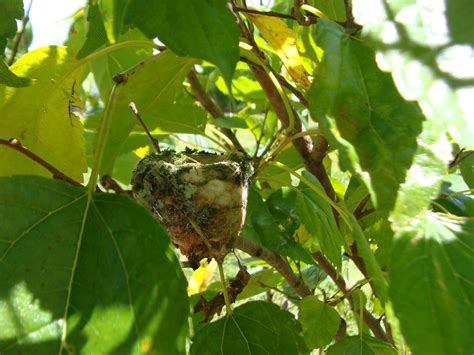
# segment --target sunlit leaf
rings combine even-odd
[[[0,178],[0,219],[9,223],[0,223],[0,350],[2,354],[17,353],[47,354],[68,352],[83,353],[116,353],[139,354],[144,344],[157,353],[177,354],[183,352],[187,329],[188,301],[186,295],[186,282],[167,235],[148,212],[126,197],[104,194],[89,196],[84,188],[70,186],[60,182],[38,177]]]
[[[122,146],[135,125],[137,125],[137,120],[128,106],[131,101],[135,103],[142,118],[150,130],[157,128],[158,132],[185,133],[202,133],[207,119],[205,112],[194,104],[190,98],[181,93],[181,97],[177,96],[182,90],[182,84],[194,61],[189,58],[178,57],[170,51],[165,51],[137,65],[136,69],[126,82],[119,84],[110,111],[112,121],[104,154],[102,172],[110,174],[116,157],[122,150]]]
[[[264,37],[276,52],[282,61],[291,76],[293,80],[307,88],[310,86],[310,82],[308,78],[308,74],[303,65],[296,44],[296,37],[294,31],[289,28],[281,19],[275,17],[246,14],[246,15],[258,28]]]
[[[423,117],[416,104],[404,101],[398,93],[390,76],[381,72],[376,66],[374,54],[368,47],[346,35],[342,27],[321,19],[317,26],[316,41],[324,50],[324,56],[315,74],[314,82],[309,93],[310,107],[313,118],[321,123],[321,128],[330,140],[339,149],[341,162],[346,169],[351,167],[353,171],[358,172],[371,191],[371,196],[381,213],[387,214],[393,207],[399,185],[405,180],[406,170],[410,167],[416,148],[416,136],[420,133]]]
[[[474,340],[471,335],[474,331],[472,319],[474,318],[474,278],[472,273],[474,256],[474,219],[453,219],[428,212],[417,217],[409,226],[399,231],[395,236],[389,264],[390,294],[395,311],[400,321],[404,337],[415,354],[467,354],[474,352]]]
[[[472,53],[474,42],[474,31],[471,25],[474,2],[449,0],[445,1],[432,1],[412,0],[408,2],[401,0],[392,1],[382,0],[373,1],[354,0],[354,15],[357,22],[364,26],[364,34],[373,41],[378,50],[377,63],[383,70],[391,72],[398,89],[405,99],[418,101],[426,117],[434,124],[441,124],[455,139],[458,143],[470,149],[474,148],[474,127],[472,99],[474,92],[474,77]]]
[[[7,88],[0,85],[0,138],[5,139],[16,138],[27,148],[67,175],[79,181],[83,180],[83,174],[86,170],[86,160],[82,125],[74,114],[70,113],[72,103],[77,98],[73,93],[73,85],[76,91],[81,80],[84,63],[76,60],[70,55],[65,47],[50,46],[37,49],[28,53],[19,59],[11,68],[16,75],[31,77],[35,79],[35,84],[26,88]],[[0,175],[23,174],[35,174],[50,175],[41,166],[27,158],[5,148],[0,148],[1,161],[0,166]]]

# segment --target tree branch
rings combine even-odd
[[[3,145],[15,150],[24,155],[33,161],[40,165],[47,170],[53,175],[53,178],[64,181],[72,185],[77,186],[82,186],[80,183],[69,177],[64,174],[56,168],[37,155],[27,149],[26,147],[22,146],[18,139],[14,139],[6,140],[0,139],[0,145]]]
[[[195,96],[198,101],[211,116],[215,119],[225,116],[222,111],[212,99],[204,89],[200,83],[194,70],[192,70],[187,77],[189,84],[190,84]],[[240,143],[235,135],[231,129],[227,128],[220,128],[221,132],[230,139],[235,148],[239,151],[245,152],[245,150]]]
[[[17,32],[12,49],[9,60],[7,61],[7,65],[10,66],[14,63],[16,55],[18,51],[20,43],[27,25],[29,21],[29,16],[31,9],[33,1],[34,0],[31,0],[28,8],[22,20],[22,26],[19,32]]]
[[[310,137],[305,136],[293,140],[293,144],[303,159],[306,169],[316,177],[323,187],[326,193],[332,200],[336,200],[336,195],[325,169],[322,161],[327,151],[327,142],[324,137],[319,136],[315,147]],[[253,65],[249,65],[250,69],[252,70],[271,104],[280,121],[285,128],[289,127],[289,118],[285,107],[279,95],[277,90],[265,71],[258,67]],[[302,124],[297,114],[293,109],[295,120],[294,127],[295,133],[302,132]]]
[[[237,12],[249,13],[252,14],[266,16],[274,17],[292,20],[297,20],[295,16],[289,14],[285,14],[271,11],[261,11],[253,9],[239,7],[237,6],[233,6],[233,10]]]
[[[344,279],[338,274],[336,270],[329,262],[320,252],[317,252],[312,254],[312,255],[315,260],[319,265],[334,282],[344,295],[350,303],[352,308],[354,309],[354,302],[351,294],[347,287]],[[371,330],[376,337],[383,340],[388,342],[390,341],[385,332],[376,318],[372,316],[372,314],[365,309],[363,311],[363,320]]]
[[[258,245],[250,240],[242,237],[238,237],[235,243],[234,247],[243,251],[252,256],[263,260],[273,267],[285,278],[289,285],[299,296],[304,297],[312,294],[311,290],[306,285],[302,279],[295,275],[295,274],[286,260],[263,247]]]

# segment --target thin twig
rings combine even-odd
[[[53,178],[64,181],[72,185],[77,186],[82,186],[80,183],[69,177],[37,155],[29,150],[21,144],[19,140],[15,139],[6,140],[0,139],[0,145],[3,145],[15,150],[24,155],[33,161],[40,165],[47,170],[53,175]]]
[[[286,260],[263,247],[258,245],[252,241],[242,237],[238,237],[235,243],[235,248],[239,249],[254,257],[264,260],[271,266],[275,268],[286,280],[289,285],[301,298],[312,294],[311,290],[307,286],[302,279],[295,275],[295,274]]]
[[[31,0],[25,15],[22,20],[22,26],[20,30],[16,35],[14,41],[11,54],[9,59],[7,62],[8,66],[10,66],[14,63],[17,52],[18,52],[19,46],[25,30],[30,18],[29,17],[33,2],[33,0]]]
[[[154,137],[152,136],[150,132],[146,126],[139,113],[134,102],[129,102],[129,107],[136,117],[147,135],[151,141],[153,145],[156,152],[156,153],[160,154],[161,152],[158,140]]]
[[[223,112],[204,89],[200,83],[194,70],[189,72],[187,78],[189,83],[194,93],[194,96],[197,100],[210,115],[215,119],[225,116]],[[229,139],[237,150],[244,152],[245,151],[241,144],[238,140],[234,133],[228,128],[220,128],[219,130]]]
[[[336,285],[346,297],[350,303],[352,308],[355,309],[354,301],[350,292],[346,285],[345,280],[338,274],[336,270],[329,262],[320,252],[317,252],[312,254],[313,257],[318,264],[334,282]],[[389,341],[387,336],[380,324],[374,316],[364,308],[363,313],[363,319],[364,321],[374,334],[376,337],[385,341]]]
[[[285,14],[272,11],[262,11],[254,9],[244,8],[236,6],[233,6],[233,10],[237,12],[240,12],[252,14],[266,16],[281,18],[291,20],[297,20],[295,16],[289,14]]]

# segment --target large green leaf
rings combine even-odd
[[[345,169],[350,168],[359,174],[372,192],[372,197],[380,212],[387,214],[393,207],[399,185],[405,180],[405,174],[411,163],[416,149],[416,136],[420,133],[423,117],[416,104],[405,101],[398,93],[390,76],[381,72],[376,65],[373,51],[358,41],[345,34],[344,29],[336,24],[321,19],[317,24],[316,38],[318,45],[324,49],[324,56],[316,71],[312,87],[309,92],[311,114],[320,124],[321,128],[332,143],[338,147],[342,164]]]
[[[16,19],[21,20],[24,14],[23,1],[21,0],[2,0],[0,3],[0,56],[2,56],[4,52],[7,43],[7,39],[11,39],[16,35],[17,29]]]
[[[303,335],[306,343],[310,349],[314,349],[322,347],[330,343],[335,337],[340,324],[341,318],[335,309],[321,301],[315,296],[307,296],[299,303],[298,308],[299,308],[298,319],[302,326],[303,330]]]
[[[86,40],[79,52],[78,51],[77,58],[79,59],[83,58],[97,49],[101,46],[107,43],[107,34],[104,25],[101,13],[100,12],[99,5],[94,2],[90,0],[88,6],[88,13],[87,17],[88,25],[88,31],[86,36]]]
[[[325,201],[314,191],[307,187],[304,187],[298,192],[295,203],[298,216],[308,232],[319,246],[324,255],[340,270],[342,263],[341,251],[342,245],[342,237],[337,226],[331,206]],[[304,171],[303,174],[305,178],[309,180],[319,188],[324,191],[319,182],[308,172]]]
[[[170,51],[165,51],[144,61],[136,66],[127,81],[118,85],[115,96],[111,100],[108,113],[113,117],[104,154],[104,162],[101,173],[108,174],[112,172],[114,161],[118,154],[122,152],[122,146],[135,125],[137,125],[137,120],[128,106],[131,101],[135,102],[141,116],[150,130],[156,129],[155,133],[191,133],[198,134],[203,132],[207,117],[205,112],[194,104],[191,98],[183,95],[182,83],[194,63],[192,59],[179,57]]]
[[[18,60],[11,68],[14,74],[35,78],[35,84],[26,88],[11,88],[0,85],[0,139],[18,138],[23,145],[67,175],[79,181],[83,180],[83,174],[87,168],[82,125],[74,115],[70,113],[71,106],[76,98],[73,94],[73,85],[77,91],[82,75],[84,63],[74,59],[65,47],[50,46],[37,49],[28,53]],[[21,155],[5,147],[0,149],[0,175],[23,174],[36,174],[49,175],[42,167]]]
[[[474,219],[451,218],[427,212],[413,221],[411,225],[401,230],[395,236],[389,265],[390,295],[405,338],[415,354],[470,354],[474,352],[474,325],[473,321],[474,317]]]
[[[222,0],[130,0],[125,17],[125,24],[137,27],[145,33],[150,38],[158,37],[166,46],[177,54],[183,56],[190,56],[207,60],[216,65],[221,71],[227,83],[230,84],[237,63],[239,59],[239,31],[236,19],[227,6],[227,2]]]
[[[186,292],[186,282],[167,235],[148,212],[126,197],[104,194],[89,196],[84,188],[70,186],[60,182],[39,177],[17,177],[0,179],[0,219],[9,223],[0,223],[0,353],[5,354],[105,353],[136,354],[148,351],[163,354],[183,353],[186,333],[189,308]]]
[[[330,355],[345,355],[349,354],[378,355],[396,355],[397,351],[389,344],[378,339],[367,335],[358,335],[356,336],[348,336],[344,338],[329,348],[328,347],[327,354]]]
[[[235,309],[232,315],[206,325],[198,331],[193,339],[193,344],[191,348],[191,354],[201,355],[222,354],[283,354],[287,355],[300,354],[302,343],[300,335],[300,326],[291,313],[282,310],[276,305],[260,301],[247,303]]]
[[[471,25],[474,8],[474,2],[467,0],[453,0],[426,2],[422,0],[397,0],[393,1],[381,0],[354,0],[354,15],[357,22],[364,26],[364,34],[374,41],[378,51],[378,64],[383,70],[392,72],[396,84],[400,92],[406,99],[418,101],[428,120],[440,122],[443,126],[463,147],[474,148],[474,124],[471,98],[474,92],[474,74],[472,70],[472,54],[474,42],[474,29]]]

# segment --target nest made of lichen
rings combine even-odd
[[[133,174],[132,181],[134,197],[152,212],[167,229],[175,243],[183,254],[192,262],[197,262],[201,259],[210,257],[223,258],[228,252],[241,229],[245,218],[248,184],[253,171],[248,157],[238,153],[230,155],[191,151],[180,153],[170,151],[146,156],[138,164]]]

